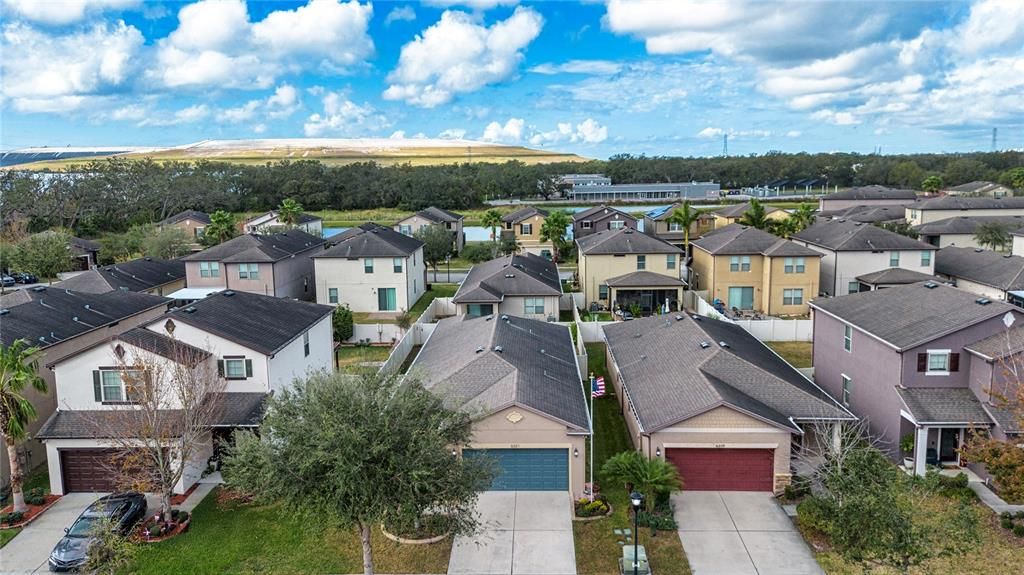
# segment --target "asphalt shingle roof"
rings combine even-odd
[[[642,287],[653,286],[657,287],[668,286],[685,286],[686,282],[678,278],[671,277],[666,275],[644,270],[645,271],[637,271],[607,279],[604,283],[609,286],[618,288],[625,287]]]
[[[258,426],[262,420],[266,401],[268,394],[260,392],[217,392],[209,395],[207,400],[218,403],[216,413],[217,419],[215,425],[219,427],[245,427]]]
[[[331,306],[237,291],[227,290],[212,294],[185,307],[176,308],[164,316],[176,322],[181,322],[224,338],[266,355],[272,355],[296,338],[333,311]]]
[[[577,212],[573,214],[573,221],[579,221],[590,218],[591,219],[596,215],[600,214],[603,215],[607,213],[616,213],[622,218],[631,220],[635,222],[638,218],[628,213],[602,204],[583,211]]]
[[[900,189],[896,189],[878,185],[868,185],[870,186],[855,187],[839,192],[828,194],[821,198],[827,201],[832,200],[865,200],[890,199],[907,200],[912,201],[916,199],[917,195],[914,190]]]
[[[186,220],[193,220],[205,224],[212,223],[207,213],[200,211],[188,209],[173,215],[159,222],[159,225],[169,225]]]
[[[748,203],[739,204],[728,206],[713,212],[716,215],[729,218],[738,218],[743,216],[750,208],[752,204]],[[764,206],[764,211],[766,215],[779,211],[781,209],[770,206]]]
[[[857,280],[864,283],[876,285],[893,285],[919,283],[925,281],[930,281],[941,282],[942,280],[936,276],[902,268],[888,268],[856,277]]]
[[[728,255],[759,254],[776,257],[780,256],[805,257],[821,257],[821,253],[791,241],[783,239],[762,230],[734,223],[705,233],[702,237],[690,243],[694,246],[713,255]]]
[[[1024,323],[1018,320],[1015,326],[1004,332],[1000,332],[966,346],[965,349],[981,355],[990,360],[1001,359],[1024,351]]]
[[[1008,231],[1024,227],[1024,216],[960,216],[942,219],[913,227],[922,235],[959,234],[974,234],[979,226],[983,224],[996,224],[1007,227]]]
[[[833,219],[843,219],[866,223],[870,223],[885,222],[904,219],[905,215],[905,210],[903,206],[883,205],[885,206],[857,205],[842,210],[826,212],[822,212],[818,215],[829,217]]]
[[[510,223],[517,223],[519,222],[537,215],[544,217],[548,216],[548,212],[532,206],[528,206],[505,215],[501,218],[503,222]]]
[[[682,253],[682,249],[657,238],[636,231],[630,228],[625,228],[617,230],[602,230],[576,240],[581,252],[587,255],[641,254],[664,253]]]
[[[979,295],[935,282],[923,282],[886,289],[863,292],[833,298],[817,298],[809,302],[811,307],[820,310],[875,336],[900,350],[909,349],[1007,312],[1018,308],[1001,301],[991,301],[986,304],[979,304]]]
[[[464,217],[460,214],[432,206],[428,207],[415,213],[419,216],[434,222],[450,222],[454,223],[464,219]]]
[[[956,196],[942,196],[917,201],[906,206],[913,209],[922,210],[960,210],[983,209],[1024,209],[1024,197],[1007,197],[1003,198]]]
[[[329,248],[311,257],[318,258],[350,258],[373,257],[408,257],[425,244],[420,240],[397,232],[390,228],[371,223],[365,223],[331,238]]]
[[[218,245],[185,257],[184,261],[258,262],[275,262],[313,249],[323,244],[324,240],[297,229],[292,229],[285,232],[266,234],[251,233],[238,236]]]
[[[658,316],[606,325],[604,330],[612,356],[645,432],[653,432],[721,405],[728,405],[770,421],[795,433],[801,431],[789,418],[853,419],[851,415],[823,391],[741,327],[732,323],[705,318],[695,319],[686,315]]]
[[[506,315],[507,321],[497,316],[478,317],[459,316],[441,320],[411,365],[409,373],[422,379],[424,386],[440,394],[455,406],[492,413],[515,405],[534,410],[563,423],[577,431],[589,431],[588,410],[570,333],[565,326]]]
[[[185,264],[183,260],[167,260],[147,257],[117,264],[102,266],[76,275],[68,279],[55,283],[52,287],[90,293],[103,293],[114,290],[120,290],[137,292],[149,290],[168,283],[185,279]]]
[[[562,292],[556,265],[546,258],[530,253],[499,257],[473,266],[453,298],[454,303],[483,303],[500,302],[507,296],[559,296]]]
[[[990,425],[992,421],[972,390],[966,387],[922,388],[912,388],[896,387],[897,391],[905,405],[919,424],[953,423]]]
[[[997,252],[972,248],[948,246],[937,252],[935,262],[935,273],[994,287],[1004,291],[1024,290],[1024,257],[1002,254]]]
[[[826,221],[820,221],[795,234],[792,238],[811,244],[823,247],[833,251],[874,251],[897,250],[937,250],[937,247],[870,224],[848,220],[834,219]]]

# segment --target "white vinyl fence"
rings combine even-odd
[[[702,297],[696,292],[690,292],[695,294],[693,303],[696,313],[700,315],[734,323],[741,326],[761,341],[813,341],[813,321],[809,319],[799,319],[795,320],[772,318],[758,320],[750,319],[732,319],[728,318],[716,310]]]

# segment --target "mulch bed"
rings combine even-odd
[[[0,529],[6,529],[19,528],[28,524],[54,504],[62,496],[49,494],[45,496],[43,505],[27,505],[28,508],[22,521],[14,524],[6,524],[0,525]],[[0,510],[0,514],[8,513],[13,510],[13,503]]]
[[[170,498],[171,507],[181,505],[189,495],[190,495],[201,485],[197,482],[190,487],[184,494],[175,494]]]
[[[148,530],[156,522],[151,518],[145,521],[136,529],[134,539],[139,542],[144,543],[155,543],[167,540],[186,532],[189,528],[192,518],[190,514],[189,519],[182,523],[171,523],[172,529],[159,536],[154,537],[148,536]]]

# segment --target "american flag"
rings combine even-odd
[[[597,398],[605,395],[605,383],[603,377],[598,377],[592,380],[592,398]]]

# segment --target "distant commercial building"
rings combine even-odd
[[[569,200],[588,202],[615,201],[675,200],[684,199],[698,200],[703,199],[718,199],[721,189],[719,183],[705,182],[690,182],[686,183],[620,184],[585,185],[574,185],[564,193]]]
[[[559,177],[560,183],[564,185],[573,186],[596,185],[603,186],[612,185],[612,179],[602,174],[567,174]]]

